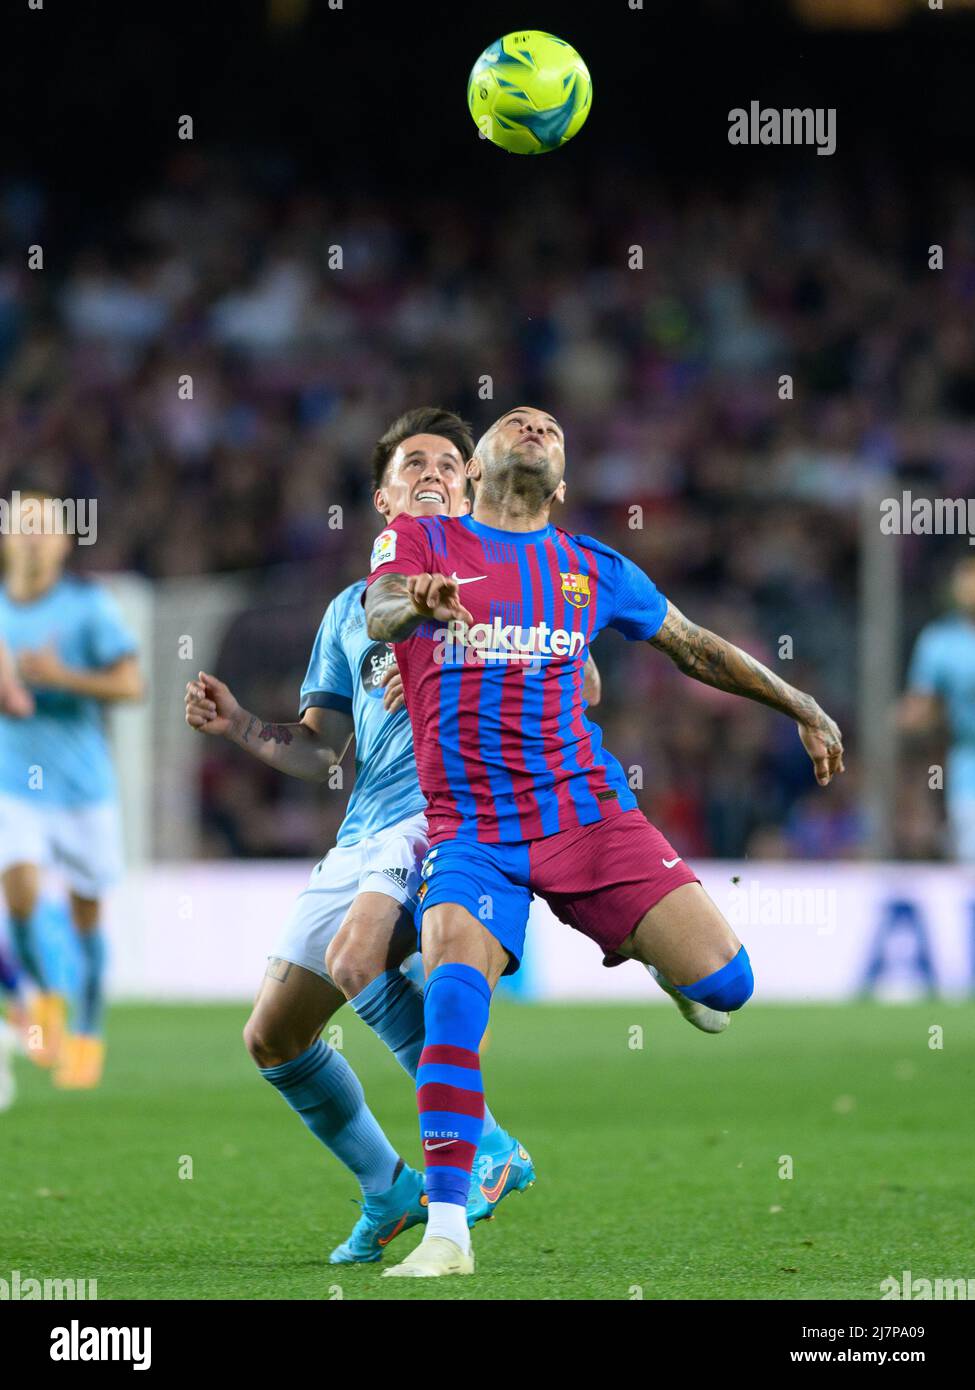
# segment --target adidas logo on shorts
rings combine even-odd
[[[405,889],[407,884],[408,874],[407,869],[400,867],[395,868],[386,868],[380,871],[396,882],[400,887]]]

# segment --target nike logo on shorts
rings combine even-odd
[[[679,855],[672,860],[662,859],[662,864],[669,869],[675,866],[682,859]]]

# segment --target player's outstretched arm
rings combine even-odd
[[[839,728],[811,696],[792,687],[747,653],[724,639],[688,620],[672,603],[668,603],[667,614],[661,627],[649,644],[667,653],[682,672],[714,688],[753,699],[794,718],[797,722],[801,739],[814,765],[817,781],[825,787],[835,773],[844,771],[842,738]]]
[[[407,639],[423,621],[433,620],[442,622],[459,621],[469,625],[473,620],[471,613],[460,603],[457,581],[441,574],[424,573],[415,575],[390,574],[379,577],[366,591],[365,608],[368,635],[374,640],[396,642]]]
[[[308,781],[324,781],[344,757],[352,738],[353,724],[352,717],[341,711],[317,707],[308,708],[299,722],[282,724],[264,721],[242,708],[225,683],[203,671],[197,679],[187,683],[185,699],[185,718],[188,725],[199,732],[226,738],[263,763],[289,775]]]

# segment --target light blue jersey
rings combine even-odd
[[[37,706],[34,715],[23,720],[0,715],[0,792],[52,806],[81,806],[111,800],[116,794],[115,778],[105,732],[102,701],[61,691],[32,689]],[[38,599],[18,603],[0,589],[0,639],[15,656],[19,651],[53,646],[66,666],[84,669],[108,667],[137,649],[109,593],[96,583],[65,575]]]
[[[382,675],[396,659],[391,646],[368,637],[361,597],[366,584],[363,579],[346,588],[330,603],[318,631],[300,696],[300,713],[313,706],[341,710],[353,717],[356,748],[356,779],[345,817],[337,837],[337,845],[350,845],[425,809],[425,799],[418,783],[410,721],[405,707],[390,715],[383,706]]]
[[[950,746],[945,789],[948,802],[975,800],[975,622],[959,614],[932,622],[923,629],[917,641],[911,661],[908,682],[910,691],[939,697],[943,705],[950,736]]]

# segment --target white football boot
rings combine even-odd
[[[716,1010],[684,996],[664,975],[648,963],[646,968],[662,990],[672,998],[683,1017],[695,1027],[702,1031],[715,1034],[724,1031],[729,1025],[731,1016],[729,1012]]]
[[[454,1241],[442,1236],[431,1236],[422,1240],[415,1250],[400,1263],[383,1271],[383,1277],[404,1277],[429,1278],[450,1275],[470,1275],[475,1272],[473,1249],[465,1253]]]

